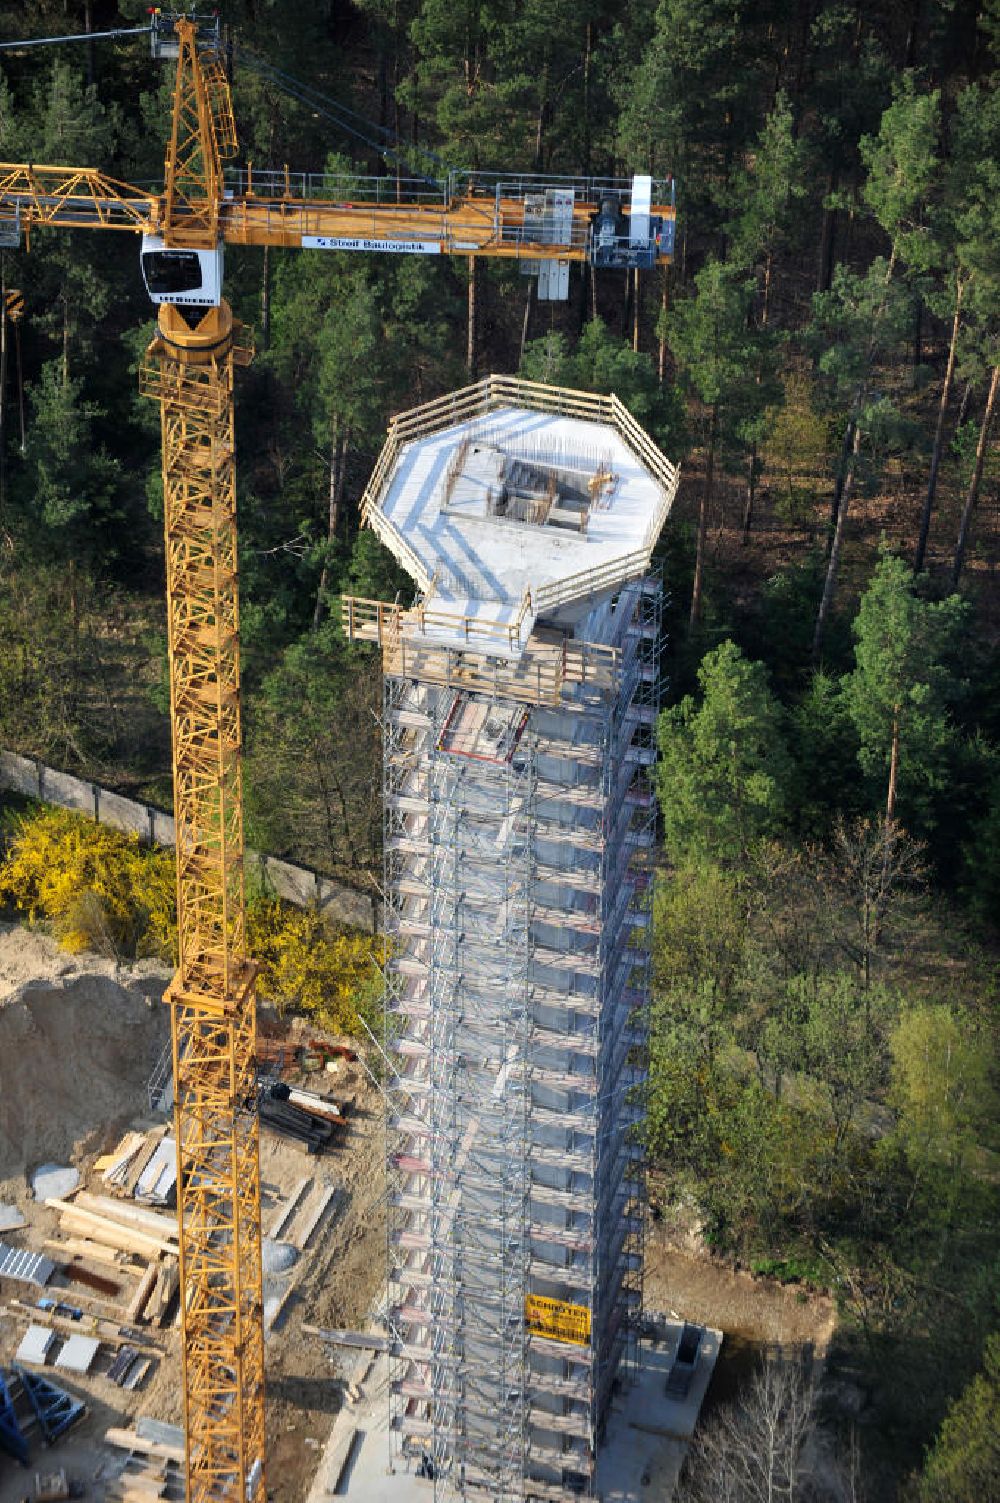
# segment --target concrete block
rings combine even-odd
[[[154,843],[164,846],[174,846],[176,838],[176,826],[172,815],[156,809],[151,809],[146,811],[151,817],[151,823],[152,839]]]
[[[258,871],[276,895],[298,906],[305,907],[315,906],[333,922],[372,932],[372,908],[370,900],[362,893],[294,864],[255,852],[247,852],[247,868]]]
[[[135,1429],[138,1436],[146,1441],[163,1445],[183,1448],[185,1437],[181,1427],[141,1415],[136,1422]]]
[[[69,1337],[64,1343],[61,1350],[55,1359],[55,1365],[61,1369],[83,1375],[90,1371],[101,1343],[98,1338],[75,1334]]]
[[[50,1199],[63,1199],[71,1195],[78,1187],[80,1180],[79,1172],[74,1166],[65,1167],[47,1163],[35,1170],[31,1177],[31,1187],[35,1199],[40,1202]]]
[[[45,1365],[52,1350],[58,1341],[57,1333],[46,1326],[31,1324],[21,1341],[14,1360],[38,1366]]]
[[[299,1250],[291,1243],[278,1241],[265,1237],[262,1242],[262,1263],[263,1273],[268,1276],[282,1274],[290,1270],[298,1260]]]
[[[56,803],[62,807],[79,811],[94,818],[94,796],[93,785],[69,774],[46,768],[42,777],[42,796],[46,802]]]
[[[99,818],[101,823],[122,831],[136,834],[141,840],[149,840],[149,820],[146,806],[111,792],[101,790],[99,796]]]
[[[268,883],[277,895],[300,906],[307,906],[315,901],[318,895],[316,877],[312,872],[269,856],[261,867]]]
[[[338,923],[352,926],[369,932],[373,930],[372,908],[371,899],[353,889],[337,884],[325,878],[319,878],[319,906],[325,916]]]
[[[36,800],[39,796],[38,769],[34,761],[9,752],[0,752],[0,787]]]

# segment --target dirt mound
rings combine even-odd
[[[94,1133],[144,1110],[148,1077],[168,1037],[169,1019],[161,1000],[166,974],[158,967],[147,964],[121,969],[116,980],[114,963],[89,956],[70,957],[38,934],[5,926],[0,938],[0,1180],[21,1176],[44,1160],[69,1163],[78,1145]]]
[[[93,968],[84,964],[95,957],[76,957],[63,950],[44,933],[13,924],[0,923],[0,1006],[23,985],[29,981],[81,974],[83,970]],[[111,971],[114,967],[108,962],[98,959],[97,964],[102,971]]]

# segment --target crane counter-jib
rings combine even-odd
[[[36,225],[51,225],[69,228],[116,228],[143,233],[155,228],[159,212],[159,195],[116,180],[96,169],[64,166],[0,163],[0,226],[27,230]]]

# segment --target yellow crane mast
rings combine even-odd
[[[184,1406],[189,1500],[252,1499],[262,1480],[264,1450],[262,1305],[254,976],[245,945],[237,572],[232,386],[237,350],[227,307],[207,313],[198,329],[170,342],[161,334],[150,346],[142,375],[143,390],[160,399],[163,452],[165,538],[178,900],[178,970],[165,995],[171,1009],[177,1151]]]
[[[251,354],[221,292],[223,243],[428,254],[483,255],[517,260],[539,280],[539,296],[564,298],[569,261],[587,261],[596,266],[647,267],[673,259],[673,200],[654,205],[649,177],[626,183],[453,175],[433,194],[384,179],[352,180],[350,199],[301,191],[315,182],[287,174],[244,174],[235,193],[225,188],[222,162],[238,147],[230,93],[220,54],[218,24],[153,15],[153,53],[178,61],[163,193],[150,193],[86,167],[0,163],[0,245],[16,244],[37,225],[127,230],[142,235],[141,269],[159,319],[140,374],[141,391],[160,401],[161,418],[178,905],[178,968],[165,996],[171,1010],[177,1147],[186,1482],[188,1503],[250,1503],[264,1496],[264,1378],[254,968],[246,950],[241,771],[238,572],[234,471],[233,373]]]
[[[249,1503],[262,1488],[265,1449],[261,1246],[254,973],[246,952],[242,809],[237,529],[235,508],[233,364],[249,360],[227,302],[204,306],[163,301],[141,374],[141,390],[160,400],[178,906],[178,970],[165,995],[171,1009],[176,1134],[187,1496],[191,1503],[232,1498]],[[177,21],[178,56],[171,135],[166,162],[161,254],[179,246],[216,252],[223,151],[237,148],[225,74],[215,53],[199,56],[195,23]]]

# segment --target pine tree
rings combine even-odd
[[[658,788],[667,851],[673,861],[701,857],[730,863],[745,858],[759,840],[778,831],[784,818],[791,771],[780,708],[772,695],[763,665],[746,660],[736,644],[728,640],[705,656],[699,668],[700,704],[690,697],[660,715]]]
[[[972,472],[964,499],[952,570],[952,588],[959,584],[983,473],[1000,387],[1000,258],[996,252],[1000,239],[1000,103],[994,91],[967,90],[960,99],[955,130],[968,176],[960,207],[954,215],[956,276],[964,276],[964,344],[958,339],[957,365],[967,379],[987,381],[987,392]]]
[[[77,379],[64,380],[61,361],[48,362],[31,394],[32,420],[20,490],[23,527],[29,550],[64,560],[92,560],[117,547],[113,533],[121,520],[121,479],[119,463],[94,441],[93,428],[102,411],[83,397],[83,382]]]
[[[912,78],[906,74],[893,102],[883,113],[879,135],[862,139],[860,152],[867,168],[864,198],[890,243],[888,260],[877,259],[863,276],[840,265],[832,278],[830,292],[814,298],[815,334],[829,346],[820,358],[820,368],[831,380],[836,396],[848,411],[834,503],[834,527],[824,588],[817,616],[813,648],[814,663],[819,661],[826,622],[831,608],[841,558],[846,521],[866,437],[875,458],[899,418],[893,402],[875,386],[876,367],[900,337],[906,313],[905,291],[897,277],[898,264],[925,264],[924,201],[937,168],[938,96],[917,94]]]
[[[886,553],[880,560],[860,603],[854,626],[856,667],[844,682],[845,700],[860,741],[859,761],[865,774],[883,777],[885,822],[891,825],[901,804],[908,824],[927,826],[933,818],[930,796],[943,786],[947,771],[947,753],[956,733],[949,712],[963,689],[955,665],[960,638],[968,616],[968,608],[956,595],[938,603],[922,599],[910,570],[900,557]]]
[[[650,357],[632,349],[627,341],[613,334],[601,318],[587,322],[575,349],[564,334],[552,332],[526,346],[521,374],[528,379],[606,394],[615,394],[674,460],[678,458],[684,435],[684,418],[675,393],[660,387]]]
[[[695,279],[695,295],[676,304],[669,338],[685,386],[704,408],[705,475],[699,498],[695,567],[689,619],[691,628],[697,625],[701,612],[706,536],[717,461],[723,446],[756,444],[759,436],[758,421],[773,400],[771,346],[765,330],[754,327],[749,314],[755,286],[743,268],[711,259]]]

